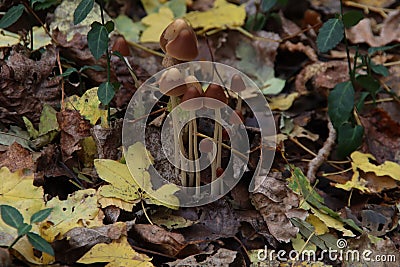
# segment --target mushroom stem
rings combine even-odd
[[[223,121],[222,120],[221,111],[220,109],[216,109],[215,112],[216,118],[215,127],[219,128],[218,129],[217,146],[217,153],[216,166],[216,170],[219,168],[221,168],[222,152],[222,126],[219,122]],[[224,180],[220,179],[220,190],[224,189],[223,188],[223,181]]]
[[[189,156],[189,168],[190,172],[189,177],[189,186],[194,186],[194,168],[193,164],[194,150],[193,138],[194,138],[193,134],[194,132],[194,128],[193,121],[190,121],[188,126],[189,128],[189,132],[188,136],[189,142],[188,152]],[[190,117],[194,116],[194,111],[190,111],[191,114]]]
[[[241,114],[242,106],[242,101],[241,94],[242,93],[238,92],[238,99],[236,107],[236,111],[237,109]]]
[[[213,138],[214,140],[217,144],[217,149],[216,158],[213,159],[211,166],[212,178],[211,182],[214,182],[217,178],[216,171],[218,163],[218,157],[219,149],[218,151],[219,131],[219,125],[216,119],[215,121],[214,130],[214,134]],[[216,184],[211,184],[211,194],[214,195],[218,190],[218,185]],[[216,109],[215,113],[216,117],[218,116],[216,111],[220,109]]]
[[[181,162],[179,156],[179,151],[180,147],[179,146],[180,140],[179,135],[177,131],[178,127],[177,128],[178,123],[177,116],[176,118],[176,113],[172,113],[173,132],[174,136],[174,153],[175,173],[177,177],[179,175],[179,171],[181,164],[180,165]],[[173,110],[178,104],[178,97],[172,96],[170,98],[171,100],[171,104]],[[182,180],[181,178],[182,186],[186,186],[186,181]]]
[[[198,151],[197,132],[197,123],[195,118],[193,121],[193,128],[194,132],[193,134],[194,152],[195,167],[196,173],[196,185],[195,183],[196,189],[196,195],[200,195],[200,178],[201,180],[200,173],[200,163],[198,159]]]

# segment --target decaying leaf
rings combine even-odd
[[[110,243],[114,240],[117,240],[124,236],[127,237],[127,231],[129,231],[134,223],[132,220],[128,222],[117,222],[113,224],[96,227],[91,228],[79,227],[74,228],[68,231],[65,235],[68,239],[69,244],[74,248],[87,246],[90,247],[100,243]]]
[[[100,226],[104,223],[102,221],[104,216],[97,203],[97,197],[95,189],[78,190],[69,195],[67,200],[62,201],[56,197],[47,202],[46,207],[54,209],[51,214],[41,226],[42,236],[46,238],[48,241],[52,241],[63,238],[68,231],[76,227],[91,227]]]
[[[299,198],[287,188],[284,180],[279,179],[278,173],[267,176],[256,176],[254,193],[252,199],[253,205],[259,210],[265,221],[271,234],[279,241],[289,243],[291,238],[295,237],[299,230],[297,227],[293,226],[289,219],[293,217],[305,219],[307,215],[307,212],[299,209]]]
[[[98,244],[91,248],[92,249],[88,252],[81,258],[76,262],[84,264],[90,264],[98,262],[102,262],[109,263],[105,266],[110,267],[131,266],[146,267],[150,267],[154,265],[150,262],[151,258],[144,254],[141,254],[132,249],[128,242],[126,237],[121,237],[121,240],[115,240],[109,244]]]
[[[81,115],[91,122],[92,125],[95,125],[100,118],[101,122],[101,127],[108,127],[107,120],[107,111],[99,107],[100,103],[97,95],[98,87],[95,87],[88,90],[80,97],[76,95],[70,96],[66,101],[66,107],[72,110],[77,109]]]
[[[197,222],[193,221],[192,221],[180,216],[172,214],[171,210],[161,210],[150,216],[152,222],[157,225],[165,227],[170,230],[175,229],[188,227]]]
[[[25,149],[19,144],[15,142],[11,145],[5,153],[0,155],[0,167],[7,167],[13,172],[19,169],[23,169],[25,168],[29,169],[33,171],[34,167],[34,163],[33,160],[32,155],[29,151]]]
[[[217,266],[230,266],[230,264],[234,262],[238,251],[234,251],[223,248],[219,248],[216,252],[203,253],[195,255],[190,256],[184,259],[179,259],[175,261],[166,264],[171,267],[188,266],[202,266],[206,267]]]
[[[141,242],[143,242],[146,247],[152,247],[156,250],[160,251],[166,254],[173,256],[177,255],[186,245],[185,238],[180,234],[167,231],[161,227],[156,225],[144,224],[137,224],[133,225],[132,230],[135,234],[135,239]]]
[[[14,173],[10,172],[8,168],[4,167],[0,169],[0,177],[1,181],[0,186],[0,204],[5,204],[10,205],[19,210],[23,217],[25,222],[29,222],[30,217],[39,210],[44,209],[43,194],[43,188],[33,186],[33,174],[29,175],[25,175],[22,170],[18,170]],[[54,258],[46,254],[41,257],[37,257],[32,246],[26,237],[24,237],[17,242],[13,248],[17,251],[29,262],[36,264],[47,264],[53,262]],[[17,236],[17,230],[6,224],[0,219],[0,246],[9,246]],[[41,233],[37,224],[33,224],[32,231],[38,234]]]
[[[127,40],[133,42],[138,42],[139,40],[140,32],[144,30],[145,28],[143,24],[137,22],[133,22],[132,19],[125,15],[119,15],[118,17],[114,19],[115,26],[118,32],[122,34],[125,38]]]
[[[387,18],[385,18],[384,22],[376,28],[381,29],[380,34],[376,35],[372,32],[373,24],[370,18],[366,18],[360,21],[358,24],[351,28],[346,30],[346,35],[349,40],[353,43],[368,43],[370,46],[375,47],[383,46],[392,42],[400,42],[400,31],[398,30],[398,26],[400,22],[400,10],[392,11]]]
[[[246,13],[244,5],[239,6],[229,3],[225,0],[216,0],[214,3],[214,7],[208,11],[202,12],[196,11],[190,12],[184,16],[190,23],[193,28],[197,30],[202,30],[202,32],[206,32],[212,29],[225,29],[228,27],[239,27],[243,25],[246,17]]]
[[[167,7],[161,7],[158,12],[159,13],[153,13],[148,15],[141,20],[141,21],[144,25],[148,26],[143,32],[140,38],[141,43],[142,42],[153,42],[158,43],[161,35],[166,26],[172,22],[174,18],[174,14],[173,14],[172,10]]]
[[[282,94],[271,98],[269,100],[269,106],[271,110],[279,110],[284,111],[289,109],[292,105],[294,101],[299,95],[298,93],[292,93],[288,95],[286,95]]]

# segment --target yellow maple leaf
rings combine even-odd
[[[132,249],[128,242],[126,237],[122,236],[119,240],[115,240],[109,244],[97,244],[94,246],[84,255],[76,262],[84,264],[90,264],[100,262],[107,262],[106,267],[134,266],[141,267],[150,267],[154,265],[150,262],[151,258],[144,254],[139,253]]]
[[[144,25],[148,26],[143,32],[140,38],[141,43],[142,42],[157,42],[158,44],[161,35],[166,26],[172,22],[174,18],[174,14],[173,14],[172,10],[167,7],[160,7],[158,13],[153,13],[148,15],[141,20],[141,21]]]
[[[53,208],[53,210],[49,217],[47,218],[45,223],[42,223],[41,228],[42,236],[51,242],[59,238],[63,238],[64,234],[73,228],[78,227],[94,227],[103,225],[103,218],[104,216],[97,203],[96,189],[87,189],[76,191],[68,196],[67,200],[60,200],[56,197],[47,202],[46,207],[49,208]]]
[[[78,110],[81,115],[91,122],[94,126],[98,120],[101,119],[101,127],[108,127],[107,118],[107,111],[99,108],[100,102],[97,95],[98,87],[95,87],[88,90],[80,97],[76,95],[70,96],[67,102],[66,107],[73,110],[75,109]]]
[[[155,190],[153,188],[150,175],[148,169],[152,163],[152,157],[143,145],[144,144],[138,142],[128,148],[127,154],[125,152],[126,161],[132,163],[128,166],[113,160],[103,159],[96,159],[94,163],[98,174],[101,178],[110,184],[103,186],[98,190],[100,195],[108,200],[102,199],[101,203],[105,204],[116,201],[110,199],[115,198],[123,201],[119,207],[132,207],[143,198],[151,204],[162,205],[172,208],[177,208],[179,205],[179,199],[173,194],[180,189],[174,184],[166,184]],[[139,187],[145,193],[138,193]]]
[[[246,13],[244,5],[239,6],[231,4],[224,0],[215,0],[213,8],[205,12],[195,11],[190,12],[184,16],[190,23],[194,29],[200,29],[204,32],[213,29],[225,29],[229,27],[239,27],[243,25],[246,17]]]
[[[33,174],[25,175],[21,169],[13,173],[8,170],[8,168],[4,167],[0,169],[0,177],[1,181],[0,186],[0,205],[4,204],[12,206],[18,210],[19,210],[26,222],[35,213],[45,207],[43,199],[43,188],[33,186]],[[48,264],[54,261],[54,258],[44,253],[42,258],[38,258],[35,254],[31,244],[26,237],[23,237],[12,247],[17,251],[28,261],[35,264]],[[4,223],[0,217],[0,246],[9,246],[14,240],[18,234],[16,229]],[[33,224],[31,232],[40,233],[38,224]]]
[[[351,154],[353,174],[352,178],[344,184],[336,184],[335,187],[343,189],[348,191],[354,188],[359,190],[363,192],[372,192],[367,186],[368,182],[360,177],[359,169],[365,172],[372,172],[379,176],[389,176],[395,180],[400,181],[400,165],[394,162],[386,161],[380,165],[375,165],[368,160],[377,160],[370,154],[366,154],[356,151]]]

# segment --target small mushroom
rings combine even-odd
[[[197,39],[196,35],[192,28],[188,24],[185,20],[181,19],[176,19],[166,27],[160,37],[160,46],[162,50],[167,54],[163,61],[163,67],[169,67],[177,63],[176,61],[189,61],[194,59],[198,56]]]
[[[200,168],[198,160],[197,137],[197,124],[195,116],[195,111],[203,107],[203,100],[198,98],[202,97],[202,91],[199,91],[193,83],[188,83],[188,88],[184,95],[182,96],[180,105],[182,109],[190,111],[190,117],[194,119],[189,122],[189,145],[188,150],[189,156],[189,160],[195,161],[195,169],[191,162],[189,167],[191,172],[189,176],[189,186],[194,186],[194,179],[193,174],[194,168],[196,171],[196,184],[195,182],[196,190],[196,194],[200,193],[199,188],[200,190],[200,174],[199,170]],[[197,80],[196,78],[197,83],[200,85]]]
[[[204,95],[205,99],[204,100],[204,106],[215,110],[215,118],[214,135],[214,139],[217,143],[217,154],[216,161],[213,161],[212,168],[212,181],[217,180],[216,171],[221,165],[222,141],[222,126],[217,122],[222,120],[221,113],[220,109],[227,105],[228,99],[223,88],[219,85],[215,84],[210,84],[207,89]],[[212,193],[216,189],[211,188]],[[221,187],[222,185],[222,179],[221,181]],[[222,191],[222,186],[221,189]]]
[[[118,52],[122,57],[121,59],[123,60],[127,67],[129,72],[133,79],[136,87],[139,87],[139,82],[135,74],[131,65],[128,60],[128,57],[131,56],[130,48],[128,43],[123,36],[118,36],[115,41],[113,46],[111,50],[114,54],[114,52]]]
[[[246,87],[242,78],[239,74],[234,74],[231,79],[231,90],[232,90],[238,94],[238,99],[236,109],[237,110],[241,113],[240,114],[242,113],[241,108],[242,110],[242,103],[241,92],[245,90],[246,88]]]
[[[159,82],[159,86],[160,92],[166,95],[170,96],[171,105],[173,110],[178,105],[179,101],[179,97],[185,93],[187,89],[184,79],[180,71],[176,68],[170,68],[163,73],[160,78]],[[175,170],[177,175],[179,175],[179,169],[181,165],[181,161],[179,155],[179,149],[183,147],[182,141],[179,137],[178,128],[178,119],[176,113],[172,113],[172,119],[174,135],[174,160],[175,166],[179,166]],[[186,187],[186,175],[184,171],[182,171],[182,185]]]

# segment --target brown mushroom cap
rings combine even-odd
[[[183,77],[179,70],[176,68],[172,68],[167,70],[161,75],[159,82],[159,86],[160,92],[166,95],[171,96],[180,96],[184,94],[186,92],[187,88]]]
[[[182,97],[180,107],[185,110],[197,110],[203,107],[203,100],[198,98],[202,96],[202,95],[195,86],[190,86],[186,91]],[[187,103],[188,100],[192,100],[188,102]]]
[[[206,139],[201,140],[199,144],[199,148],[200,152],[205,153],[211,153],[213,150],[213,141],[209,140],[211,139],[204,138]]]
[[[207,88],[206,92],[204,94],[205,99],[204,100],[204,104],[207,108],[216,109],[222,108],[226,105],[228,104],[228,99],[223,88],[219,85],[211,83]],[[217,101],[214,100],[219,100]]]
[[[200,83],[196,77],[192,75],[185,77],[185,82],[188,88],[193,86],[194,87],[198,90],[201,95],[203,95],[204,92],[203,91],[202,87]]]
[[[235,92],[240,92],[245,90],[246,88],[246,87],[242,78],[239,74],[235,74],[232,76],[231,83],[231,90],[233,90]]]
[[[189,61],[195,59],[198,54],[197,42],[197,38],[195,33],[192,28],[188,25],[186,21],[182,19],[177,19],[168,25],[161,35],[160,40],[160,45],[163,51],[170,56],[179,60],[185,61]]]
[[[125,57],[126,56],[130,56],[131,54],[129,48],[129,46],[124,37],[120,36],[115,40],[113,47],[112,46],[112,51],[118,51],[121,55]]]

